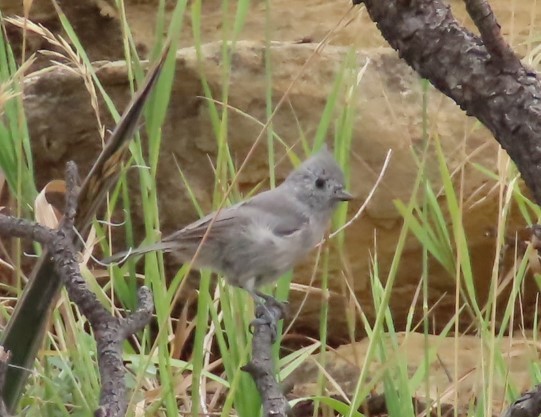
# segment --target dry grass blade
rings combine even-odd
[[[129,143],[139,126],[139,120],[146,102],[157,81],[169,49],[167,46],[159,62],[150,70],[145,83],[134,97],[113,132],[107,144],[81,186],[79,205],[80,209],[77,215],[75,223],[78,230],[84,235],[84,229],[89,223],[95,212],[97,207],[102,201],[106,193],[114,183],[120,174],[122,163],[127,152]]]
[[[13,90],[13,83],[22,78],[22,77],[35,61],[35,57],[31,56],[24,62],[21,65],[9,80],[2,83],[0,83],[0,115],[3,115],[3,110],[7,102],[21,94]]]
[[[5,104],[10,100],[17,96],[17,93],[13,92],[11,88],[10,87],[10,83],[1,83],[0,86],[0,115],[2,115],[4,111]]]
[[[62,214],[51,205],[47,198],[47,193],[58,193],[65,194],[65,184],[64,180],[53,180],[44,187],[35,199],[34,204],[35,219],[40,224],[52,228],[57,228]]]
[[[43,50],[39,52],[43,55],[50,57],[53,64],[58,67],[67,70],[76,75],[81,77],[88,92],[90,97],[90,102],[95,114],[99,129],[100,134],[104,131],[100,116],[98,97],[96,91],[89,68],[85,64],[79,55],[77,54],[66,40],[60,36],[54,34],[49,30],[43,26],[23,17],[16,16],[5,18],[6,22],[20,28],[25,31],[29,31],[40,36],[46,41],[63,52],[62,53],[54,50]],[[68,65],[60,61],[67,61]]]

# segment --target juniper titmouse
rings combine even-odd
[[[197,268],[208,268],[223,275],[229,284],[245,289],[254,299],[258,305],[273,299],[257,290],[261,285],[273,282],[309,253],[323,237],[333,212],[339,202],[351,200],[352,196],[344,188],[344,174],[328,150],[324,148],[292,171],[281,185],[218,212],[214,212],[168,236],[158,243],[118,254],[104,261],[110,262],[129,256],[160,250],[173,253],[183,262],[190,262],[210,224],[210,230],[193,265]]]

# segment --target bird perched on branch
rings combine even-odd
[[[208,268],[224,276],[228,284],[245,289],[253,298],[257,305],[266,306],[266,302],[281,304],[270,296],[258,291],[259,286],[273,282],[306,256],[322,239],[333,212],[340,202],[351,200],[352,196],[345,189],[343,172],[329,151],[325,147],[316,154],[305,161],[287,177],[285,181],[276,188],[263,192],[230,207],[214,212],[166,237],[160,242],[120,253],[103,261],[107,263],[124,260],[129,257],[155,251],[171,252],[182,262],[192,262],[196,268]],[[268,308],[263,308],[266,313],[261,319],[275,328],[273,317]],[[194,257],[200,246],[198,254]]]

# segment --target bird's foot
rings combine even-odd
[[[281,319],[287,316],[287,303],[283,303],[268,295],[261,293],[257,294],[259,300],[255,302],[257,303],[256,312],[256,318],[252,320],[249,327],[252,334],[255,328],[255,327],[265,325],[269,326],[271,333],[271,342],[274,343],[277,337],[277,322]]]
[[[286,301],[280,301],[275,298],[274,297],[256,290],[256,295],[265,301],[262,304],[268,308],[275,308],[279,310],[281,314],[277,318],[277,320],[283,319],[289,316],[289,303]]]
[[[252,320],[249,325],[249,331],[253,334],[257,326],[261,326],[268,325],[270,329],[271,335],[271,342],[273,345],[277,338],[277,322],[271,318],[261,316]]]

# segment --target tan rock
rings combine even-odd
[[[120,59],[124,56],[123,47],[123,32],[114,5],[108,0],[71,0],[62,2],[59,6],[75,32],[87,56],[91,61]],[[19,62],[23,54],[22,47],[25,46],[25,60],[34,55],[34,61],[31,67],[32,71],[52,65],[50,57],[39,52],[43,50],[52,50],[66,57],[66,52],[61,48],[57,46],[59,37],[69,44],[69,37],[64,31],[55,9],[51,0],[38,0],[27,2],[20,0],[0,0],[0,10],[3,16],[25,16],[22,3],[28,3],[28,18],[41,26],[57,39],[52,41],[49,34],[44,36],[40,33],[36,33],[21,24],[14,25],[10,23],[5,24],[6,33],[15,56]],[[62,60],[55,56],[54,61]]]
[[[55,16],[55,11],[52,0],[35,0],[27,3],[29,7],[28,12],[28,16],[30,19],[38,21],[47,20]],[[14,16],[12,15],[24,16],[25,12],[23,8],[23,0],[0,0],[0,8],[3,16]]]
[[[486,395],[491,395],[493,410],[489,415],[498,415],[505,405],[506,393],[509,388],[521,392],[530,389],[535,382],[531,375],[531,364],[540,360],[540,345],[534,340],[521,336],[503,337],[501,340],[483,344],[481,338],[474,336],[442,337],[412,333],[399,333],[393,342],[389,334],[382,337],[382,344],[386,353],[386,359],[378,356],[379,346],[375,348],[375,353],[368,365],[367,380],[363,382],[364,387],[370,386],[375,392],[383,392],[382,380],[385,372],[390,373],[394,381],[400,381],[399,370],[402,366],[413,390],[412,395],[418,398],[428,398],[442,404],[452,404],[457,408],[467,409],[474,402],[478,402]],[[355,388],[362,368],[369,350],[369,339],[325,352],[325,387],[327,394],[341,394],[340,390],[351,398],[355,392]],[[294,385],[293,397],[301,397],[311,395],[318,391],[318,375],[321,371],[321,357],[314,355],[288,378],[288,382]],[[418,385],[413,385],[415,373]],[[428,363],[428,369],[423,371]]]

